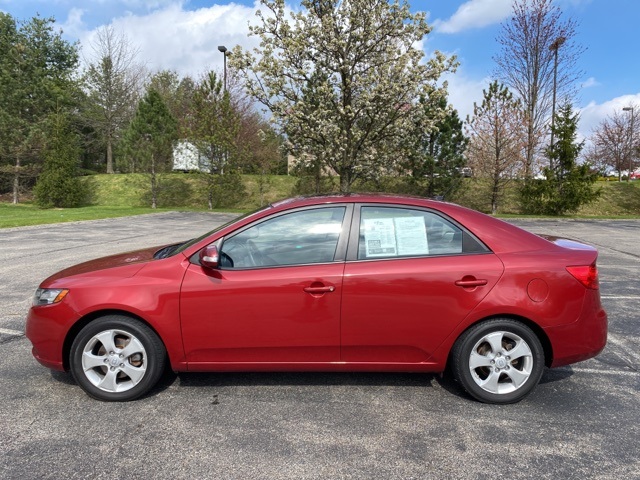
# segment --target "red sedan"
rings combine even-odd
[[[175,371],[341,371],[442,372],[448,367],[457,381],[477,400],[493,403],[516,403],[533,390],[545,369],[581,361],[597,355],[606,345],[607,317],[600,303],[595,248],[570,240],[537,236],[502,221],[453,204],[399,196],[349,195],[284,200],[185,243],[123,254],[80,264],[53,275],[39,286],[27,320],[26,334],[32,343],[34,358],[51,369],[70,370],[78,383],[92,398],[116,401],[133,400],[151,390],[168,364]]]

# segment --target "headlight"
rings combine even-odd
[[[45,305],[49,305],[60,302],[68,293],[70,291],[67,289],[46,289],[40,288],[36,290],[33,302],[33,306]]]

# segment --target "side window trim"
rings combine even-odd
[[[356,261],[360,262],[379,261],[437,257],[473,255],[494,253],[481,240],[457,221],[437,210],[420,206],[380,203],[357,203],[354,208],[348,242],[346,261],[351,262]],[[477,252],[465,252],[453,254],[449,253],[441,254],[392,257],[386,257],[363,259],[358,259],[358,253],[360,236],[361,216],[362,207],[385,208],[392,208],[421,211],[435,215],[445,220],[461,230],[465,236],[465,234],[477,242],[480,246],[484,247],[485,251]]]
[[[224,242],[241,233],[264,222],[286,215],[299,212],[329,208],[341,207],[345,209],[341,231],[339,235],[333,260],[330,262],[277,265],[231,268],[219,267],[220,270],[232,270],[236,271],[245,270],[251,270],[275,268],[298,267],[298,266],[345,262],[347,253],[348,238],[351,227],[354,208],[354,203],[334,203],[336,204],[313,205],[302,207],[296,209],[279,212],[260,219],[245,226],[219,239],[213,243],[218,245],[219,249],[224,253]]]

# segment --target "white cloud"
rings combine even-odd
[[[581,88],[587,88],[596,87],[601,85],[601,83],[597,81],[594,77],[590,77],[581,84]]]
[[[448,81],[448,99],[450,104],[456,109],[461,120],[465,120],[467,116],[472,116],[474,103],[482,104],[483,96],[483,90],[487,89],[492,80],[488,77],[477,79],[471,78],[465,75],[463,71],[459,68],[455,74],[449,74],[443,75],[442,80]]]
[[[584,138],[588,138],[601,121],[615,112],[621,112],[623,107],[634,106],[639,110],[634,113],[640,117],[640,93],[630,94],[617,97],[599,104],[595,102],[591,102],[586,106],[580,109],[580,118],[579,133]]]
[[[196,76],[210,69],[222,69],[223,55],[216,49],[221,44],[231,49],[238,44],[247,49],[253,48],[260,40],[248,36],[248,22],[255,18],[255,8],[235,4],[217,5],[190,11],[183,8],[183,2],[164,2],[146,2],[149,6],[154,3],[169,4],[146,14],[128,14],[113,19],[109,25],[117,32],[125,35],[134,48],[139,49],[139,58],[146,62],[147,68],[151,71],[166,69],[176,70],[179,74]],[[97,30],[83,30],[82,11],[72,11],[63,27],[68,32],[77,34],[85,55],[90,55],[92,42]]]
[[[435,20],[434,25],[436,31],[444,33],[454,33],[475,28],[479,28],[498,23],[508,17],[512,13],[511,0],[469,0],[461,5],[455,13],[447,20]]]

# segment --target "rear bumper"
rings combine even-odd
[[[551,342],[553,353],[552,367],[557,367],[582,361],[597,356],[604,348],[607,342],[608,320],[607,315],[600,302],[599,291],[594,291],[585,298],[581,314],[577,321],[570,324],[547,328],[545,330]]]

